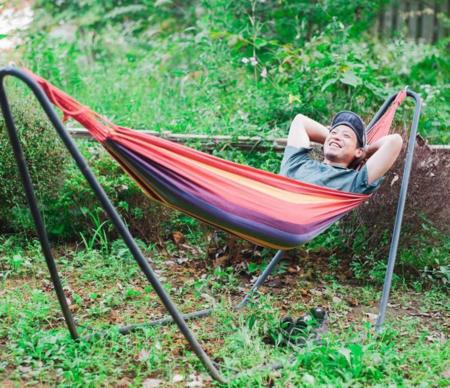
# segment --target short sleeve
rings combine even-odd
[[[362,169],[357,173],[355,178],[353,182],[351,191],[357,193],[368,194],[372,193],[377,190],[381,185],[384,180],[384,176],[378,179],[370,184],[368,182],[368,174],[367,165],[364,165]]]
[[[304,147],[298,148],[291,146],[287,146],[284,151],[283,159],[282,160],[280,170],[281,175],[289,176],[288,171],[292,169],[297,170],[304,162],[311,160],[309,153],[311,152],[312,148],[308,148]]]

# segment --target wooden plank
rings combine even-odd
[[[422,12],[422,31],[421,38],[424,42],[431,43],[433,39],[434,23],[434,7],[430,6],[428,3],[424,3],[424,8]]]
[[[379,39],[382,39],[384,35],[385,17],[385,8],[383,7],[381,7],[378,17],[378,35]]]
[[[415,38],[416,42],[420,42],[419,41],[422,36],[423,32],[423,14],[424,6],[423,1],[419,1],[417,6],[416,19],[416,25]]]
[[[260,151],[267,150],[273,150],[278,152],[283,151],[287,143],[287,138],[259,137],[241,136],[235,137],[226,135],[214,136],[199,134],[175,134],[169,131],[160,132],[144,130],[139,131],[179,143],[186,143],[193,142],[200,143],[200,149],[205,150],[211,150],[217,148],[218,145],[228,146],[243,150],[251,151],[256,150]],[[70,127],[66,130],[76,139],[94,140],[85,128],[72,128]],[[429,145],[431,149],[450,150],[450,145]],[[422,143],[425,140],[418,134],[418,138]],[[316,148],[321,145],[313,143]]]
[[[400,0],[394,1],[389,5],[386,5],[380,9],[376,21],[371,28],[373,32],[379,39],[392,38],[400,34],[416,41],[434,43],[445,35],[444,28],[438,17],[438,13],[449,13],[448,7],[450,7],[450,0]]]
[[[198,134],[176,134],[169,131],[157,132],[156,131],[140,130],[140,132],[146,133],[179,143],[200,143],[200,148],[203,150],[211,150],[217,148],[218,145],[230,146],[236,148],[244,150],[267,150],[272,149],[278,151],[285,149],[287,138],[269,138],[242,136],[238,136],[238,137],[225,135],[219,136],[214,136]],[[76,139],[92,139],[90,134],[85,128],[67,128],[68,132]]]
[[[399,28],[399,4],[398,2],[394,2],[391,13],[391,37],[392,37],[396,36]]]
[[[440,4],[439,0],[435,0],[434,3],[433,25],[432,38],[432,44],[436,43],[439,38],[439,32],[440,28],[439,24],[438,15],[441,11]]]
[[[405,8],[404,15],[407,32],[407,35],[410,36],[412,32],[411,17],[411,4],[409,0],[406,0],[405,3]]]
[[[445,37],[449,35],[450,31],[450,27],[447,27],[447,26],[443,28],[443,37]],[[450,0],[447,0],[447,18],[450,18]]]

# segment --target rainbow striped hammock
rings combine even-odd
[[[368,199],[369,195],[349,193],[305,183],[272,173],[237,164],[152,135],[116,125],[80,103],[37,75],[26,72],[40,85],[53,104],[63,112],[65,120],[72,117],[88,130],[95,139],[99,141],[121,166],[137,183],[150,198],[194,217],[204,222],[262,246],[285,250],[294,248],[314,238],[346,213]],[[400,91],[386,112],[368,130],[368,143],[373,142],[388,133],[397,109],[406,96],[406,91]]]

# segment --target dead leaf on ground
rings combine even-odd
[[[127,388],[131,385],[131,381],[128,378],[124,377],[117,382],[115,386],[118,388]]]
[[[283,281],[279,279],[274,279],[266,284],[268,285],[266,286],[273,288],[279,288],[283,285]]]
[[[144,379],[143,386],[141,387],[146,388],[153,388],[160,387],[162,383],[162,380],[159,379],[149,378],[145,380]]]
[[[120,315],[118,311],[116,310],[111,310],[110,317],[109,319],[110,323],[116,323],[120,321]]]
[[[172,239],[175,244],[175,245],[179,246],[178,245],[184,242],[185,238],[183,234],[179,231],[176,231],[172,233]]]
[[[229,262],[229,255],[222,255],[224,256],[217,257],[214,261],[214,266],[217,267],[225,267]]]
[[[204,383],[201,375],[190,374],[189,377],[190,381],[186,383],[186,387],[192,387],[190,388],[197,387],[203,387],[204,385]]]
[[[347,298],[345,299],[348,304],[352,307],[355,307],[359,306],[359,301],[353,298]]]
[[[184,376],[180,374],[175,374],[172,379],[172,383],[178,383],[184,380]]]
[[[143,362],[144,362],[149,359],[150,354],[147,350],[143,349],[138,353],[137,360]]]
[[[378,315],[376,314],[370,313],[366,313],[366,315],[369,319],[370,322],[374,324],[375,324],[378,318]]]

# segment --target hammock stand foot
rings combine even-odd
[[[170,316],[149,323],[155,325],[175,323],[188,342],[191,348],[202,363],[212,378],[221,383],[226,384],[230,380],[221,373],[216,364],[206,353],[186,323],[187,319],[199,318],[211,314],[212,308],[182,315],[165,290],[156,274],[138,247],[127,227],[110,201],[105,192],[98,182],[55,112],[47,97],[39,86],[25,72],[14,67],[0,68],[0,104],[15,158],[41,246],[65,321],[71,336],[75,341],[80,339],[75,320],[69,308],[68,302],[64,292],[43,220],[39,208],[29,171],[9,104],[5,88],[4,81],[7,76],[16,77],[26,84],[32,91],[67,149],[91,187],[99,201],[149,282],[157,294]],[[251,371],[279,369],[282,364],[272,364],[253,369]],[[119,328],[119,332],[126,334],[142,325],[129,325]],[[249,372],[245,371],[229,377],[233,379]],[[247,302],[242,301],[242,307]]]
[[[198,318],[210,315],[213,310],[209,309],[202,310],[188,314],[181,314],[163,287],[159,279],[138,247],[128,229],[84,160],[73,141],[68,134],[43,91],[25,72],[13,67],[0,68],[0,104],[5,121],[15,158],[42,249],[65,321],[72,338],[76,340],[80,338],[77,329],[75,321],[69,307],[51,250],[49,241],[39,208],[18,134],[9,105],[4,84],[4,80],[6,76],[16,77],[25,83],[32,91],[67,149],[95,193],[99,201],[132,254],[144,274],[170,315],[146,324],[157,325],[175,323],[190,345],[192,349],[212,377],[219,382],[226,384],[231,380],[225,377],[204,350],[186,323],[186,320]],[[396,219],[383,292],[377,324],[377,331],[381,330],[385,315],[396,255],[412,159],[421,105],[420,98],[415,92],[407,91],[408,95],[416,100],[416,106],[408,146]],[[281,259],[283,252],[279,250],[267,267],[257,280],[251,290],[235,308],[237,310],[245,306],[260,286],[270,274]],[[281,368],[282,364],[263,365],[247,371],[233,375],[231,379],[260,370],[273,370]],[[392,95],[384,104],[373,120],[375,122],[394,99],[396,95]],[[126,334],[144,325],[130,325],[119,328],[119,332]]]
[[[246,293],[244,298],[237,304],[233,308],[234,311],[238,311],[245,307],[250,302],[252,298],[267,278],[273,271],[276,266],[283,257],[284,251],[279,250],[274,256],[266,267],[262,274],[257,279],[251,289]],[[122,334],[127,334],[133,331],[141,329],[150,326],[165,325],[174,323],[172,316],[165,316],[165,317],[140,324],[132,324],[118,327],[119,332]],[[200,310],[182,315],[185,320],[191,320],[209,316],[214,312],[215,308],[210,308],[206,309]]]

